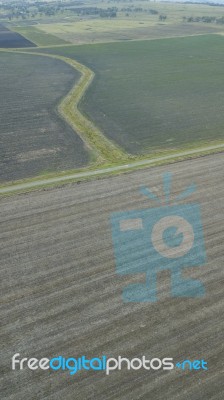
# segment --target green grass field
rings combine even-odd
[[[49,33],[46,33],[35,27],[31,26],[26,26],[28,27],[14,27],[13,29],[14,31],[19,33],[30,40],[34,43],[39,46],[45,46],[60,45],[68,43],[64,40]]]
[[[132,154],[149,154],[158,151],[168,150],[200,145],[223,140],[224,136],[224,51],[224,37],[216,35],[201,36],[161,40],[74,46],[70,46],[63,48],[45,49],[46,52],[58,54],[73,58],[86,65],[96,73],[95,78],[92,84],[81,101],[80,107],[81,111],[94,121],[107,137]]]

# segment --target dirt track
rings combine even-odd
[[[96,169],[92,171],[86,171],[79,173],[72,174],[50,178],[36,180],[29,182],[17,184],[3,186],[0,190],[0,195],[15,192],[21,191],[21,190],[25,192],[29,189],[35,188],[42,187],[46,185],[64,182],[68,181],[72,179],[77,179],[88,178],[93,176],[97,176],[109,173],[118,172],[138,167],[143,166],[147,167],[151,164],[155,164],[156,162],[167,161],[174,159],[174,157],[179,157],[188,156],[202,153],[204,151],[218,150],[223,148],[224,144],[219,144],[221,145],[207,146],[207,147],[191,150],[180,152],[175,154],[175,156],[173,154],[155,158],[150,160],[148,159],[132,162],[128,164],[111,167],[106,168]]]
[[[223,182],[224,154],[218,154],[176,164],[133,172],[129,174],[71,186],[1,199],[0,203],[1,221],[1,265],[2,287],[1,291],[3,334],[1,338],[4,352],[0,362],[3,366],[1,399],[50,399],[81,400],[93,399],[134,400],[139,399],[152,400],[219,400],[224,398],[223,362],[224,338],[223,310],[224,306],[223,278],[224,232],[224,186]],[[189,269],[188,276],[200,279],[206,287],[206,297],[199,299],[169,298],[169,277],[166,272],[161,275],[159,281],[160,300],[155,304],[145,303],[134,304],[122,302],[122,289],[129,283],[144,280],[143,276],[124,277],[116,276],[109,219],[110,212],[155,207],[155,203],[142,196],[138,190],[140,186],[157,187],[162,195],[162,173],[168,171],[173,172],[173,182],[172,199],[194,181],[199,188],[190,200],[201,203],[204,232],[208,261],[204,267]],[[22,357],[51,357],[59,355],[66,357],[77,357],[82,355],[99,357],[104,354],[110,357],[122,356],[132,358],[144,355],[148,357],[172,357],[177,361],[184,359],[204,359],[208,361],[209,371],[184,372],[176,369],[170,372],[134,371],[115,371],[108,377],[102,372],[81,372],[71,377],[68,372],[31,371],[27,369],[20,371],[11,371],[11,358],[14,353],[20,353]]]

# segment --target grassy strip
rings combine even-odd
[[[77,85],[75,85],[63,100],[59,106],[59,112],[63,117],[80,136],[89,149],[94,151],[97,156],[99,162],[111,161],[112,162],[126,160],[130,156],[104,136],[102,132],[78,110],[78,104],[90,85],[94,77],[93,71],[78,62],[62,56],[58,56],[56,57],[66,62],[81,73],[81,77]]]
[[[11,187],[23,184],[32,184],[32,182],[36,182],[48,179],[49,180],[52,178],[60,178],[67,177],[71,175],[83,173],[83,172],[92,174],[90,173],[97,171],[101,174],[101,170],[106,168],[121,167],[121,171],[128,164],[133,169],[139,169],[135,166],[132,165],[138,162],[144,163],[147,167],[147,163],[155,162],[158,166],[158,158],[164,158],[164,160],[170,159],[174,161],[179,159],[181,153],[186,153],[186,155],[181,155],[181,159],[184,159],[198,156],[206,154],[206,155],[211,154],[222,152],[224,151],[224,141],[213,141],[210,143],[207,142],[203,143],[198,143],[194,146],[190,145],[173,150],[167,150],[140,156],[136,156],[130,159],[120,160],[113,162],[106,162],[102,164],[98,165],[92,163],[85,167],[74,169],[60,171],[54,172],[44,171],[39,175],[29,178],[25,178],[14,181],[10,181],[0,184],[0,190],[2,188]]]
[[[186,154],[173,154],[173,156],[164,157],[164,159],[158,158],[153,158],[150,160],[145,160],[145,162],[139,165],[135,165],[136,162],[128,164],[119,165],[112,167],[107,165],[96,170],[92,168],[88,170],[84,169],[81,171],[86,173],[86,175],[81,177],[77,175],[81,173],[80,169],[76,171],[77,176],[74,176],[74,172],[70,171],[70,174],[64,175],[60,174],[56,175],[52,175],[52,179],[58,178],[58,181],[54,182],[50,182],[50,178],[45,176],[34,178],[30,180],[13,182],[11,185],[4,185],[0,186],[0,192],[0,197],[7,197],[16,194],[28,193],[29,192],[62,187],[67,184],[74,183],[79,183],[85,181],[97,180],[106,177],[123,174],[142,169],[171,164],[214,154],[223,153],[224,149],[224,144],[219,148],[198,150],[198,152]],[[23,184],[28,186],[24,188],[18,188],[16,187]],[[1,190],[7,189],[8,187],[9,191],[4,193]],[[43,182],[41,181],[49,179],[49,182]],[[33,182],[35,182],[35,186],[31,186]],[[106,171],[107,167],[109,171]]]
[[[96,127],[92,121],[91,121],[78,110],[78,105],[92,81],[95,74],[87,67],[76,61],[66,57],[57,55],[51,55],[39,52],[31,53],[24,51],[16,50],[17,53],[29,54],[43,56],[58,59],[66,63],[81,73],[81,77],[78,82],[70,91],[62,101],[58,107],[59,113],[62,117],[76,132],[81,138],[92,155],[92,157],[96,164],[100,164],[106,161],[109,162],[113,162],[127,160],[132,157],[111,141],[105,137],[101,131]]]

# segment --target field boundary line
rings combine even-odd
[[[98,177],[102,175],[110,175],[110,174],[128,171],[135,170],[142,167],[154,166],[159,165],[163,163],[176,162],[186,160],[187,158],[196,156],[197,157],[205,155],[209,155],[211,151],[217,152],[220,151],[224,151],[224,143],[218,145],[203,147],[196,149],[181,152],[164,156],[132,162],[128,164],[115,166],[87,171],[55,177],[36,180],[29,182],[17,184],[7,185],[0,188],[0,195],[8,194],[19,191],[29,191],[30,189],[41,188],[49,185],[61,183],[68,182],[76,181],[80,179],[87,179],[93,177]]]
[[[94,79],[95,74],[92,70],[75,60],[63,56],[38,52],[33,53],[23,50],[18,50],[4,49],[1,51],[16,54],[22,54],[47,57],[63,61],[81,74],[80,78],[61,101],[57,108],[59,114],[72,128],[74,132],[78,134],[89,151],[96,165],[102,164],[108,162],[124,161],[133,158],[133,157],[124,151],[117,145],[110,140],[96,127],[94,123],[81,113],[81,112],[78,108],[79,103]]]
[[[109,40],[100,42],[102,41],[91,43],[93,42],[75,43],[71,43],[73,42],[63,44],[47,45],[37,45],[37,47],[29,47],[29,51],[30,50],[55,48],[62,47],[66,47],[90,45],[92,46],[101,44],[122,43],[126,41],[124,40]],[[224,35],[223,31],[218,31],[216,32],[210,32],[189,34],[159,37],[149,38],[136,38],[128,40],[128,42],[150,41],[161,40],[170,39],[174,39],[192,37],[198,36],[219,35]],[[28,50],[28,48],[23,47],[25,48],[21,48],[21,50]],[[23,36],[29,40],[27,36],[21,35]],[[12,50],[20,51],[16,48]],[[54,36],[60,39],[59,37],[52,34]],[[41,32],[45,33],[45,30]]]

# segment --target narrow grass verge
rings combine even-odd
[[[60,175],[45,176],[34,178],[31,180],[12,182],[11,185],[4,185],[0,186],[0,196],[9,196],[15,194],[26,193],[32,191],[60,187],[66,184],[92,180],[115,175],[118,175],[122,173],[127,173],[135,170],[144,169],[157,166],[170,164],[214,154],[223,153],[224,149],[224,144],[216,146],[212,146],[205,148],[198,149],[181,152],[149,159],[142,160],[131,162],[127,164],[109,165],[104,165],[97,169],[92,168],[87,170],[88,169],[73,171],[69,171],[69,173],[65,175],[60,174]]]
[[[39,52],[32,53],[22,50],[14,50],[4,49],[4,51],[10,52],[14,52],[29,55],[48,57],[61,60],[71,66],[81,74],[81,77],[58,106],[58,111],[61,116],[82,139],[86,147],[90,152],[95,163],[97,165],[107,162],[123,161],[133,157],[124,151],[118,146],[110,140],[106,138],[102,132],[96,127],[92,121],[91,121],[79,111],[78,106],[79,103],[92,81],[95,74],[87,67],[76,61],[66,57],[57,55],[52,55]]]

